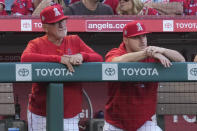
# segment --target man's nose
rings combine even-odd
[[[146,40],[145,37],[140,36],[140,40],[144,42]]]
[[[60,28],[64,27],[64,25],[65,27],[64,22],[60,22],[59,25]]]

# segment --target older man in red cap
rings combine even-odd
[[[103,131],[161,131],[161,129],[157,126],[155,116],[156,110],[157,96],[157,92],[158,82],[109,82],[109,89],[108,96],[109,94],[109,99],[105,107],[106,111],[105,112],[105,123]],[[120,45],[119,48],[115,48],[108,52],[106,56],[106,62],[144,62],[148,63],[153,62],[160,62],[164,67],[168,67],[172,66],[171,61],[181,62],[185,61],[184,57],[179,53],[177,51],[159,47],[153,46],[147,46],[147,39],[146,34],[148,33],[145,29],[144,25],[140,22],[136,21],[132,21],[126,25],[123,29],[123,41]]]
[[[63,15],[62,7],[56,3],[55,5],[49,6],[43,9],[44,10],[40,13],[40,17],[43,25],[44,32],[45,30],[46,35],[42,36],[30,41],[27,46],[22,55],[21,60],[23,62],[54,62],[61,63],[67,66],[67,67],[70,72],[74,72],[73,65],[80,65],[84,62],[102,62],[102,57],[89,47],[76,35],[71,35],[67,36],[66,20],[68,17]],[[29,99],[28,116],[28,123],[29,131],[46,131],[46,88],[48,87],[48,83],[32,83],[32,92]],[[82,110],[81,106],[82,104],[82,92],[81,83],[70,82],[68,83],[64,83],[64,131],[78,131],[79,114]]]

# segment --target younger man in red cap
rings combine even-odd
[[[105,112],[105,123],[103,131],[161,131],[161,129],[157,126],[155,116],[156,110],[157,96],[157,92],[158,82],[109,82],[109,89],[108,96],[109,94],[109,99],[105,107],[106,111]],[[170,61],[182,62],[185,61],[184,57],[179,53],[177,51],[159,47],[153,46],[147,46],[147,39],[146,34],[148,33],[145,29],[144,25],[141,23],[136,21],[132,21],[125,26],[123,30],[123,41],[120,45],[119,48],[115,48],[108,52],[106,56],[106,62],[148,62],[146,63],[155,62],[159,62],[165,67],[169,67],[172,65]]]
[[[67,36],[67,32],[66,23],[67,16],[64,16],[61,5],[56,4],[56,5],[49,6],[43,9],[43,10],[40,14],[41,21],[43,25],[43,28],[46,34],[43,36],[30,41],[27,46],[22,55],[21,60],[23,62],[55,62],[65,64],[70,72],[74,72],[73,65],[80,65],[84,62],[102,62],[102,57],[89,47],[76,35],[71,35]],[[48,87],[48,83],[32,83],[32,93],[29,99],[28,116],[28,123],[29,131],[46,131],[46,88]],[[81,105],[82,107],[82,92],[81,83],[77,82],[68,82],[64,84],[64,131],[78,131],[79,114],[82,110]]]
[[[5,0],[0,0],[0,15],[7,15],[7,12],[5,10]]]

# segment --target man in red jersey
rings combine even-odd
[[[105,120],[104,131],[161,131],[158,125],[157,127],[155,116],[156,110],[157,96],[157,92],[158,82],[109,82],[109,89],[108,96],[109,94],[109,99],[105,107],[106,111],[105,112]],[[123,29],[123,41],[120,45],[119,48],[115,48],[108,52],[106,56],[106,62],[144,62],[148,63],[153,62],[159,62],[165,67],[169,67],[172,65],[171,61],[181,62],[185,61],[184,57],[181,54],[174,50],[153,46],[147,46],[147,39],[146,34],[148,33],[145,29],[144,25],[137,21],[132,21],[126,25]]]
[[[179,2],[183,4],[183,11],[184,15],[197,15],[197,0],[169,0],[169,2]]]
[[[29,42],[21,57],[21,62],[55,62],[65,64],[70,72],[74,72],[73,65],[80,65],[84,62],[102,62],[102,57],[89,47],[76,35],[71,35],[67,36],[66,20],[68,17],[63,15],[62,7],[58,4],[57,4],[44,8],[40,14],[41,21],[46,35],[37,38]],[[28,123],[29,131],[46,131],[46,88],[48,87],[48,83],[32,83],[32,92],[30,96],[29,102],[28,113]],[[77,82],[68,82],[64,84],[64,131],[78,131],[79,114],[82,110],[81,106],[82,104],[82,94],[81,83]]]
[[[14,15],[31,15],[32,14],[34,9],[33,8],[32,0],[15,0],[13,4],[12,5],[11,10],[11,14]]]
[[[0,15],[7,15],[7,12],[5,10],[5,0],[0,0]]]

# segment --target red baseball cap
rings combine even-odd
[[[0,4],[3,4],[3,8],[5,8],[5,0],[0,0]]]
[[[151,32],[147,32],[144,25],[141,23],[137,21],[131,21],[133,22],[129,22],[123,29],[123,37],[127,37],[127,38],[129,37],[133,37],[139,35],[150,33]]]
[[[69,16],[64,16],[63,10],[61,5],[59,4],[53,4],[55,5],[48,6],[42,10],[40,14],[41,21],[44,25],[45,24],[55,23],[64,19],[67,19],[68,17]]]

